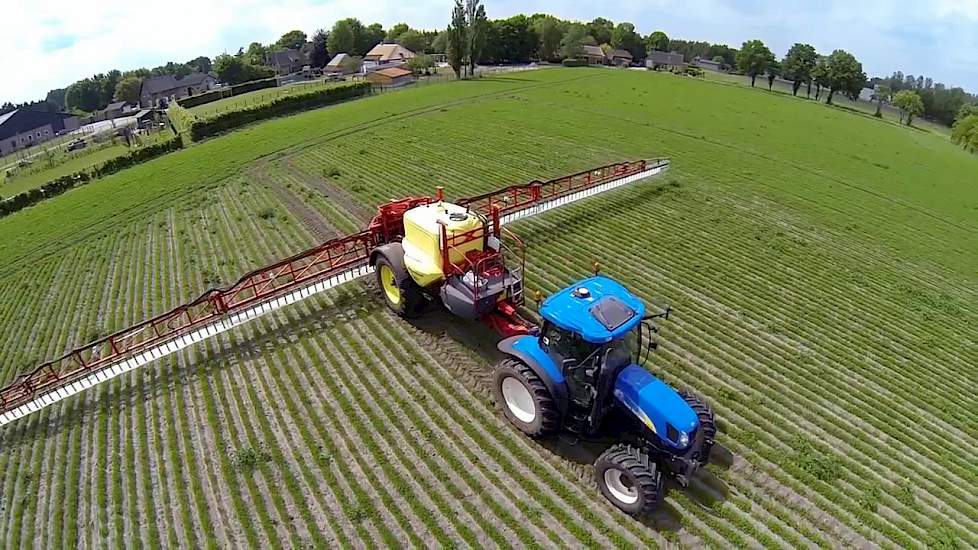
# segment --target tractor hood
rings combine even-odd
[[[691,443],[694,438],[695,431],[698,427],[697,415],[676,391],[643,368],[633,364],[622,370],[615,383],[614,395],[623,406],[630,411],[667,446],[679,450],[685,449],[690,444],[682,445],[680,441],[683,432]]]

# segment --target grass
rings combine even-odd
[[[971,346],[978,336],[977,188],[971,185],[978,161],[938,135],[766,91],[639,71],[552,69],[411,89],[259,124],[162,157],[0,220],[0,380],[95,333],[105,333],[195,297],[205,288],[315,243],[308,221],[293,211],[293,196],[342,234],[357,226],[362,215],[348,204],[374,205],[396,196],[429,194],[440,184],[452,198],[631,158],[670,156],[674,165],[665,176],[513,225],[528,245],[528,290],[549,293],[584,275],[595,260],[648,301],[670,301],[676,309],[648,366],[670,383],[705,395],[721,418],[720,443],[735,455],[733,467],[709,466],[719,491],[669,491],[662,514],[639,522],[615,512],[595,491],[586,460],[577,461],[551,442],[529,441],[504,424],[491,402],[487,374],[492,357],[457,336],[478,328],[404,323],[384,311],[372,288],[357,283],[302,303],[98,388],[89,400],[76,399],[2,429],[0,537],[16,542],[73,540],[80,534],[91,547],[123,545],[143,538],[161,546],[585,546],[654,547],[673,542],[698,546],[834,547],[867,543],[887,547],[978,545],[978,506],[967,489],[978,483]],[[91,504],[46,516],[58,499]],[[27,501],[41,481],[47,488],[37,503]]]

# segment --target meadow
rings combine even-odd
[[[352,284],[267,317],[0,428],[0,538],[10,546],[234,546],[636,546],[903,547],[978,545],[978,431],[974,344],[978,339],[978,188],[973,186],[978,160],[940,137],[835,109],[753,90],[667,74],[582,68],[543,70],[409,89],[255,125],[161,157],[0,220],[0,383],[46,357],[179,304],[247,270],[360,226],[379,202],[444,186],[449,197],[471,195],[518,182],[548,178],[619,160],[668,156],[673,164],[667,175],[512,225],[528,243],[528,287],[548,293],[588,274],[594,260],[649,302],[669,301],[676,308],[647,367],[676,386],[692,388],[709,398],[720,420],[719,449],[689,490],[670,489],[660,512],[637,520],[618,513],[592,486],[589,459],[602,450],[560,438],[540,443],[524,439],[496,412],[489,388],[493,336],[435,312],[413,324],[387,313],[372,282]]]
[[[343,82],[325,82],[321,79],[316,81],[304,82],[291,85],[264,89],[222,99],[187,109],[190,113],[196,117],[205,119],[223,112],[238,110],[269,102],[279,97],[285,96],[312,90],[328,88],[343,84]]]

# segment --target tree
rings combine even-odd
[[[300,30],[292,30],[280,36],[282,37],[274,44],[276,49],[299,49],[307,42],[307,35]]]
[[[952,128],[951,138],[953,142],[960,145],[965,149],[973,152],[978,150],[978,113],[974,113],[957,120]]]
[[[924,113],[924,106],[919,94],[912,90],[902,90],[894,95],[892,102],[900,111],[901,122],[905,120],[906,125],[910,126],[914,116]]]
[[[754,39],[744,42],[741,49],[736,57],[737,66],[740,71],[751,78],[751,87],[754,87],[757,76],[765,73],[770,66],[775,62],[775,58],[772,52],[766,47],[762,41]]]
[[[960,107],[955,116],[955,122],[957,122],[972,115],[978,115],[978,104],[965,104]],[[49,93],[48,101],[51,101],[50,92]]]
[[[386,38],[386,33],[380,23],[373,23],[362,30],[356,41],[357,46],[355,50],[356,55],[364,55],[378,44],[383,43]]]
[[[785,77],[793,81],[792,90],[794,96],[797,96],[798,91],[803,83],[809,83],[809,96],[810,94],[810,85],[812,77],[812,73],[818,61],[818,55],[814,47],[808,44],[796,43],[789,49],[781,64],[782,71]]]
[[[99,108],[100,96],[101,89],[98,82],[91,78],[87,78],[78,81],[68,87],[65,96],[66,108],[73,111],[79,111],[90,112]]]
[[[433,59],[429,55],[423,54],[418,54],[413,58],[409,59],[406,64],[408,69],[409,69],[416,75],[429,70],[435,66]]]
[[[486,35],[488,28],[488,24],[485,9],[480,0],[465,0],[465,5],[467,32],[466,37],[466,53],[468,58],[469,72],[470,76],[474,75],[476,64],[485,46]]]
[[[446,53],[447,51],[448,38],[449,34],[448,31],[440,31],[431,43],[430,49],[432,53]]]
[[[828,58],[826,62],[826,74],[829,91],[826,102],[828,104],[832,104],[833,95],[839,91],[847,92],[851,95],[854,91],[857,97],[866,80],[866,76],[862,69],[862,65],[857,61],[853,55],[843,50],[835,50]]]
[[[503,62],[520,62],[524,63],[530,60],[537,48],[538,38],[528,18],[524,15],[518,15],[507,19],[491,21],[490,26],[495,31],[491,33],[496,42],[488,41],[488,45],[492,47],[494,60],[498,63]]]
[[[66,109],[65,103],[66,87],[61,89],[55,89],[48,92],[46,96],[45,101],[54,106],[56,110],[60,111]]]
[[[244,54],[247,62],[256,65],[264,64],[266,58],[267,50],[260,42],[252,42]],[[215,71],[216,69],[216,58],[215,60]]]
[[[631,53],[634,61],[640,61],[645,59],[646,55],[646,47],[640,35],[636,32],[633,24],[628,22],[618,23],[613,32],[611,44],[614,48],[625,50]]]
[[[122,77],[117,84],[114,94],[115,101],[123,101],[135,104],[139,102],[139,95],[142,79],[132,76]]]
[[[583,53],[584,40],[588,36],[586,27],[579,24],[573,24],[568,26],[567,30],[562,39],[560,51],[563,58],[568,59],[574,59],[580,57]]]
[[[417,53],[422,52],[425,48],[425,38],[423,34],[415,30],[409,30],[399,35],[396,42],[407,49]]]
[[[233,56],[225,53],[215,57],[213,67],[218,79],[222,82],[232,85],[244,82],[245,70],[244,71],[245,60],[238,56]]]
[[[210,58],[205,56],[200,56],[187,62],[186,65],[194,71],[202,73],[207,73],[211,71],[212,67],[212,62]],[[124,73],[123,76],[131,76]]]
[[[766,71],[769,88],[769,92],[773,90],[773,84],[776,79],[781,73],[781,66],[777,61],[773,61],[769,66]]]
[[[559,54],[564,32],[559,21],[554,17],[549,15],[537,19],[534,24],[535,32],[539,39],[538,48],[538,55],[541,60],[552,61],[559,60]]]
[[[669,47],[669,37],[662,31],[655,31],[646,38],[646,46],[649,51],[667,51]]]
[[[816,85],[816,92],[815,101],[819,100],[822,88],[829,86],[829,75],[826,56],[820,56],[815,67],[812,71],[812,80]],[[810,97],[810,86],[808,94]]]
[[[387,40],[397,41],[400,36],[412,29],[405,23],[398,23],[393,26],[387,33]]]
[[[614,28],[614,23],[607,19],[599,17],[587,24],[587,34],[593,37],[598,44],[609,43],[612,41],[612,35]]]
[[[111,70],[102,77],[97,79],[99,84],[100,91],[99,96],[99,104],[98,108],[103,108],[113,101],[116,87],[117,84],[122,77],[120,71],[116,70]]]
[[[361,22],[355,18],[347,18],[336,22],[329,33],[327,41],[327,49],[334,54],[341,53],[346,53],[350,55],[361,55],[366,52],[358,52],[360,35],[363,34],[364,28]]]
[[[324,29],[318,29],[314,34],[312,40],[312,46],[309,57],[310,63],[312,67],[320,68],[326,65],[329,60],[329,52],[327,47],[328,37]]]
[[[465,48],[467,41],[467,25],[465,9],[461,0],[455,0],[451,21],[447,33],[446,47],[447,61],[455,73],[457,78],[461,78],[461,73],[465,60],[466,53]]]
[[[878,118],[882,118],[882,105],[883,101],[888,100],[892,92],[888,86],[884,84],[878,84],[875,88],[873,98],[877,102],[877,107],[874,116]]]

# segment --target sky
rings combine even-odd
[[[184,62],[203,54],[212,57],[224,52],[232,53],[253,41],[272,43],[283,33],[296,27],[311,35],[318,27],[328,28],[338,19],[355,16],[366,24],[380,22],[387,28],[401,21],[415,28],[441,29],[447,26],[452,0],[169,0],[161,3],[106,0],[91,2],[72,0],[4,0],[0,31],[0,102],[42,99],[50,89],[64,87],[81,78],[112,69],[152,68],[168,61]],[[739,45],[747,39],[762,39],[780,59],[794,42],[808,42],[823,54],[839,48],[850,51],[861,61],[868,76],[887,76],[898,70],[978,92],[978,65],[973,58],[978,49],[978,0],[811,0],[803,3],[790,0],[620,0],[611,3],[580,0],[550,1],[522,0],[483,0],[490,18],[502,18],[518,13],[546,12],[562,18],[587,21],[600,16],[616,21],[631,21],[643,35],[661,29],[671,37]]]

